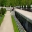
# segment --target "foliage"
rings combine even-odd
[[[13,16],[10,17],[12,17],[12,21],[14,29],[14,32],[19,32],[18,27],[15,20]]]
[[[4,16],[5,15],[0,15],[3,17],[0,17],[0,26],[3,20]]]
[[[6,0],[0,0],[0,6],[2,6],[2,7],[6,5]]]
[[[6,9],[5,8],[1,8],[1,14],[4,15],[6,11]]]
[[[26,6],[26,5],[30,6],[32,4],[32,0],[0,0],[0,6],[22,6],[20,5],[24,6],[22,5]]]

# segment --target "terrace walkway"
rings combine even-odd
[[[0,32],[14,32],[13,25],[12,23],[10,11],[7,11],[4,18],[0,28]]]

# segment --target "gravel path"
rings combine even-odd
[[[0,32],[14,32],[13,25],[12,23],[10,11],[7,11],[4,18],[0,28]]]

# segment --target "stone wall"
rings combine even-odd
[[[28,19],[23,15],[15,11],[15,15],[16,17],[22,25],[27,32],[32,32],[32,23],[28,22],[31,21]],[[24,16],[24,17],[23,18],[23,16]],[[28,21],[28,20],[29,20],[30,21]]]

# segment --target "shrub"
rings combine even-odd
[[[4,15],[6,11],[6,9],[5,8],[1,8],[1,14]]]
[[[4,15],[4,9],[2,7],[1,10],[2,15]]]
[[[4,15],[6,11],[6,10],[4,7]]]

